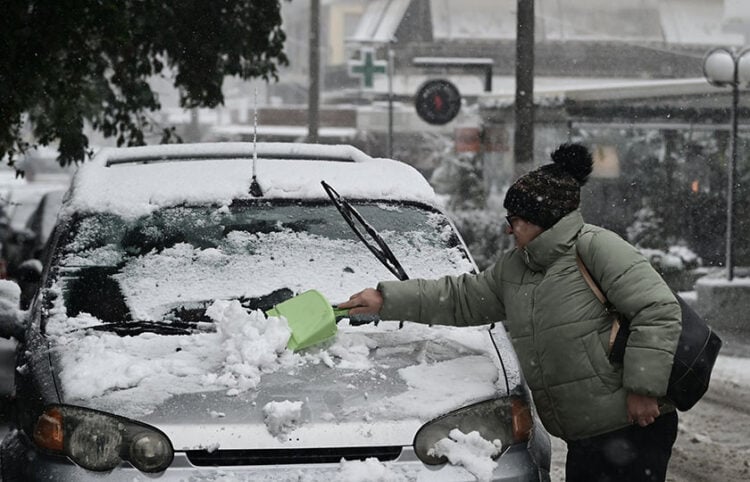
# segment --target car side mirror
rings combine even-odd
[[[28,309],[38,289],[42,277],[43,267],[42,263],[36,259],[28,259],[20,264],[17,269],[16,279],[20,288],[20,307],[23,311]]]
[[[27,313],[21,309],[21,288],[17,283],[7,280],[0,280],[0,337],[7,338],[14,338],[20,341],[23,340],[27,317]]]

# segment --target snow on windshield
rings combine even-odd
[[[317,288],[333,303],[341,302],[354,292],[394,276],[349,232],[338,230],[338,236],[324,236],[325,229],[314,223],[314,228],[296,231],[277,224],[263,233],[232,230],[219,240],[200,247],[185,241],[166,247],[131,252],[115,244],[91,244],[106,238],[102,232],[87,232],[89,240],[75,239],[62,257],[60,275],[49,290],[54,307],[46,328],[61,371],[60,377],[67,402],[84,402],[128,416],[147,415],[171,396],[186,393],[223,390],[229,397],[258,388],[265,373],[302,371],[306,365],[325,366],[329,369],[366,372],[366,384],[375,373],[379,379],[396,376],[409,388],[409,393],[351,406],[341,417],[362,417],[362,413],[387,414],[395,418],[412,416],[427,419],[468,402],[492,396],[497,391],[498,369],[491,357],[481,355],[492,351],[485,329],[433,328],[409,323],[402,331],[382,323],[378,328],[349,327],[343,321],[336,339],[298,354],[285,349],[290,331],[284,318],[266,317],[261,310],[247,310],[237,298],[258,297],[283,287],[295,293]],[[408,226],[415,221],[394,222],[395,229],[381,233],[411,277],[433,277],[470,271],[473,266],[458,246],[450,247],[451,229],[440,214],[427,213],[419,226]],[[111,298],[95,299],[102,294],[120,293],[131,320],[168,322],[166,312],[181,304],[204,303],[206,320],[189,336],[166,336],[147,331],[136,336],[120,336],[114,332],[89,329],[115,320],[105,320],[92,314],[98,304],[115,304]],[[426,358],[395,370],[384,361],[372,358],[372,351],[386,339],[375,335],[391,330],[402,348],[381,346],[383,353],[413,352],[412,343],[434,342],[435,347],[455,345],[464,347],[445,361],[431,364]],[[91,306],[80,305],[75,313],[70,312],[76,290],[93,290]],[[204,241],[209,228],[191,232]],[[389,206],[389,216],[408,210]],[[116,290],[101,288],[110,283]]]
[[[85,219],[62,262],[66,272],[65,286],[70,305],[78,298],[87,298],[79,310],[96,315],[97,305],[105,301],[112,305],[113,297],[122,297],[132,320],[159,320],[176,306],[222,299],[258,298],[280,289],[287,289],[296,294],[312,289],[320,290],[332,303],[343,302],[353,293],[384,279],[392,279],[394,275],[353,235],[333,207],[310,209],[292,206],[268,209],[266,217],[253,216],[250,220],[245,209],[233,216],[225,214],[214,224],[203,219],[202,210],[176,209],[163,214],[158,221],[129,223],[123,226],[112,221],[108,224],[99,218]],[[461,248],[450,244],[451,227],[441,214],[410,208],[392,208],[386,212],[391,229],[381,229],[381,234],[410,277],[433,277],[470,271],[473,267]],[[102,284],[102,277],[106,277],[113,288],[92,290],[90,284]],[[379,207],[365,213],[370,214],[385,211]]]
[[[372,255],[364,246],[356,242],[326,239],[303,233],[271,233],[267,235],[237,234],[228,238],[228,245],[225,250],[195,248],[186,244],[179,244],[160,253],[150,253],[125,267],[117,278],[136,319],[152,319],[162,315],[157,308],[164,306],[164,300],[193,300],[230,298],[239,295],[254,297],[265,295],[281,287],[286,287],[297,293],[310,289],[320,290],[334,303],[346,300],[348,296],[362,288],[364,280],[388,279],[393,276]],[[462,266],[457,250],[418,248],[411,240],[384,235],[400,259],[409,260],[406,266],[417,276],[433,276],[447,266]]]

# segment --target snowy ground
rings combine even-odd
[[[706,482],[711,481],[738,482],[750,480],[750,356],[719,356],[709,390],[704,398],[690,411],[679,414],[679,432],[667,476],[667,482]],[[558,439],[553,439],[552,482],[564,481],[565,443]],[[744,355],[750,346],[740,347],[730,346],[729,353]]]

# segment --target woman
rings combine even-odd
[[[642,255],[634,247],[610,231],[584,223],[579,209],[581,188],[594,167],[589,150],[580,144],[562,144],[552,155],[552,162],[520,177],[507,191],[504,203],[507,213],[507,232],[515,237],[516,246],[483,273],[437,279],[379,283],[376,289],[366,289],[338,307],[350,309],[350,314],[379,314],[379,318],[461,326],[503,321],[516,351],[540,417],[548,432],[567,441],[566,481],[663,481],[677,432],[676,410],[663,401],[681,328],[681,310],[670,289]],[[575,260],[578,254],[614,308],[630,320],[630,332],[623,364],[613,364],[608,361],[609,335],[613,321],[586,283]]]

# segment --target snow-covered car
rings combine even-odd
[[[17,279],[17,270],[20,265],[32,252],[37,243],[37,233],[28,229],[27,222],[43,197],[53,191],[65,191],[68,186],[62,182],[29,182],[25,180],[0,176],[0,278]]]
[[[146,480],[318,480],[548,480],[550,457],[550,439],[537,419],[513,351],[501,324],[471,328],[433,327],[388,319],[373,324],[343,317],[334,336],[302,350],[287,349],[291,331],[286,318],[265,313],[280,302],[308,290],[317,290],[335,306],[358,290],[394,276],[392,268],[369,250],[340,209],[342,202],[370,236],[389,248],[404,273],[413,278],[457,274],[477,269],[457,231],[439,207],[433,189],[415,169],[398,161],[372,158],[352,147],[299,144],[210,143],[107,149],[79,169],[61,209],[48,252],[41,288],[30,309],[25,338],[18,349],[15,427],[1,445],[3,480]]]

